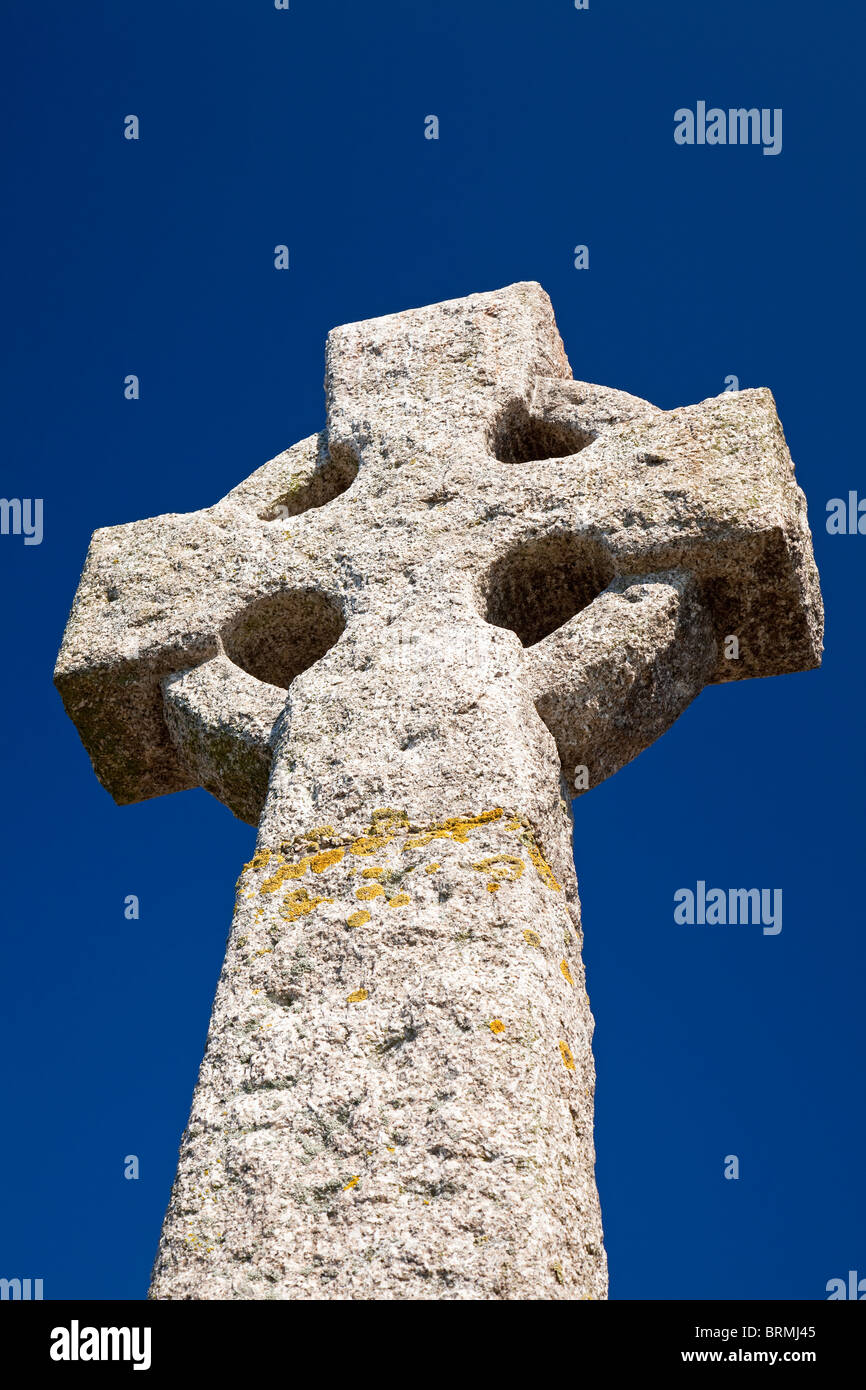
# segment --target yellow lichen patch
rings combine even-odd
[[[344,1186],[343,1190],[347,1191],[357,1186],[360,1180],[359,1176],[353,1176],[348,1183]]]
[[[349,916],[347,920],[347,925],[354,928],[365,924],[371,920],[371,915],[369,911],[365,910],[359,910]]]
[[[442,824],[442,828],[451,835],[454,840],[461,843],[466,843],[469,831],[502,817],[503,813],[502,808],[494,808],[474,816],[460,816],[447,818]]]
[[[563,976],[569,984],[573,986],[574,983],[567,960],[563,959],[560,963],[560,969]]]
[[[562,892],[562,884],[557,883],[556,876],[539,848],[533,852],[530,848],[530,858],[534,864],[538,874],[545,886],[554,892]]]
[[[488,892],[493,893],[498,892],[500,888],[500,884],[496,881],[492,881],[487,883],[486,887]]]
[[[538,874],[544,885],[553,891],[561,891],[561,886],[539,848],[534,842],[527,843],[527,852]]]
[[[262,894],[275,892],[286,880],[296,880],[304,876],[308,868],[315,874],[320,874],[333,865],[341,862],[345,854],[344,848],[336,848],[304,856],[296,862],[285,863],[269,878],[263,883],[260,890]]]
[[[380,832],[385,827],[409,825],[407,811],[389,807],[373,809],[369,833]]]
[[[345,852],[343,848],[335,848],[317,853],[310,858],[309,866],[313,873],[320,874],[333,865],[340,863],[344,857]]]
[[[430,826],[427,830],[408,836],[403,847],[407,850],[424,847],[436,838],[449,838],[458,843],[466,843],[471,830],[501,817],[503,813],[500,807],[476,815],[449,817]]]
[[[252,859],[245,867],[254,870],[266,867],[270,860],[272,852],[269,848],[262,848],[257,850]]]
[[[561,1053],[563,1064],[566,1069],[573,1071],[576,1070],[573,1055],[569,1046],[564,1040],[560,1040],[559,1047]]]
[[[545,886],[554,891],[559,891],[561,887],[539,846],[534,831],[524,817],[514,813],[505,824],[504,829],[511,831],[520,831],[519,837],[526,848],[530,860]]]
[[[425,872],[428,874],[432,874],[440,868],[440,864],[438,862],[434,862],[425,867]]]
[[[532,947],[541,948],[541,940],[538,934],[534,931],[530,929],[526,929],[523,933],[524,938]]]
[[[361,877],[368,879],[376,879],[383,878],[388,870],[382,867],[368,867],[361,870]]]
[[[429,845],[434,838],[447,838],[447,832],[439,830],[432,829],[427,831],[415,833],[407,837],[404,846],[404,850],[409,850],[421,848]]]
[[[366,989],[360,988],[347,996],[347,1002],[351,1003],[364,1002],[368,997]]]
[[[329,824],[324,826],[316,827],[302,833],[300,838],[304,840],[319,840],[323,838],[332,837],[334,834],[334,826]]]
[[[373,884],[365,885],[357,889],[355,895],[358,900],[365,901],[374,899],[379,896],[384,896],[384,889],[378,882]]]
[[[385,847],[394,837],[398,830],[408,827],[408,817],[406,812],[385,807],[372,811],[371,823],[363,834],[357,837],[349,846],[349,852],[355,855],[366,855]]]
[[[502,1020],[497,1018],[489,1022],[489,1029],[495,1034],[502,1034],[505,1030],[505,1025]]]
[[[385,847],[393,837],[389,835],[364,835],[359,837],[350,844],[348,848],[351,854],[357,856],[372,854]]]
[[[293,921],[313,911],[319,904],[333,902],[334,898],[310,895],[307,889],[301,888],[287,893],[279,910],[280,917],[288,921]]]
[[[278,869],[276,873],[264,881],[260,890],[260,894],[269,894],[277,891],[286,881],[300,879],[305,872],[310,858],[306,857],[299,862],[285,864]]]
[[[477,871],[487,873],[491,880],[498,882],[507,881],[515,881],[521,877],[525,869],[524,861],[518,856],[502,854],[489,856],[473,864],[472,868]]]
[[[397,893],[387,900],[390,907],[400,907],[409,904],[411,900],[410,895],[406,893]]]

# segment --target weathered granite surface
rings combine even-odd
[[[327,429],[268,462],[214,507],[96,531],[57,662],[56,683],[104,785],[121,804],[201,784],[259,830],[256,856],[241,874],[227,954],[153,1278],[154,1298],[576,1299],[606,1296],[606,1266],[594,1179],[592,1021],[584,981],[569,798],[611,774],[661,734],[706,683],[808,669],[821,661],[822,609],[805,508],[769,390],[741,391],[667,413],[621,392],[573,381],[547,295],[528,283],[335,329],[327,343]],[[724,658],[726,635],[739,637],[739,660]]]

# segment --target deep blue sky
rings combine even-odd
[[[212,503],[258,464],[323,425],[323,343],[330,326],[531,278],[550,292],[575,375],[676,407],[720,392],[728,375],[773,389],[809,507],[829,620],[822,671],[707,690],[659,744],[576,806],[576,850],[596,1032],[598,1169],[614,1298],[823,1297],[827,1279],[866,1268],[864,1153],[862,618],[864,537],[825,534],[826,499],[865,486],[862,435],[862,10],[848,1],[732,0],[714,7],[689,0],[593,0],[587,13],[565,0],[442,0],[435,4],[301,0],[279,13],[270,0],[150,0],[145,4],[4,3],[3,185],[2,494],[45,499],[43,545],[0,536],[6,677],[2,684],[3,1043],[0,1276],[43,1277],[46,1297],[143,1298],[204,1041],[239,869],[255,835],[202,791],[117,809],[99,785],[51,683],[51,670],[93,528]],[[696,883],[783,888],[783,933],[675,926],[673,892]],[[673,111],[697,103],[784,108],[783,152],[674,145]],[[274,271],[273,247],[290,245],[292,270]],[[128,372],[141,376],[141,401],[122,399]],[[140,1155],[141,1180],[123,1180],[123,1157]],[[141,117],[140,142],[122,139],[126,114]],[[572,268],[575,244],[590,245],[590,270]],[[440,117],[440,141],[423,139],[424,116]],[[123,919],[128,893],[141,897],[140,921]],[[721,1177],[729,1153],[741,1159],[739,1182]]]

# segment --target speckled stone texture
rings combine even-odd
[[[569,799],[607,777],[664,732],[706,683],[808,669],[821,661],[822,609],[805,510],[770,391],[746,390],[666,413],[621,392],[573,381],[547,295],[528,283],[336,329],[327,340],[327,429],[277,456],[212,508],[96,531],[59,656],[55,680],[102,782],[120,804],[201,784],[260,830],[255,857],[241,874],[225,963],[150,1291],[160,1299],[603,1299],[607,1269],[594,1179],[592,1021],[584,981]],[[739,637],[739,659],[725,659],[727,635]]]

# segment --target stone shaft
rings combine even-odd
[[[255,857],[241,875],[227,955],[153,1282],[153,1296],[173,1298],[604,1298],[606,1271],[593,1171],[591,1018],[584,983],[569,804],[563,799],[556,746],[517,679],[524,655],[513,634],[468,619],[444,629],[412,608],[413,623],[392,623],[390,641],[376,650],[362,624],[355,640],[368,668],[351,681],[352,636],[296,681],[278,747]]]
[[[593,1170],[591,1017],[584,987],[574,875],[567,861],[568,819],[564,812],[556,872],[517,808],[492,807],[440,819],[411,817],[377,807],[360,834],[341,826],[306,827],[272,850],[262,844],[240,878],[234,924],[153,1282],[152,1295],[161,1298],[406,1299],[603,1298],[606,1272]]]

